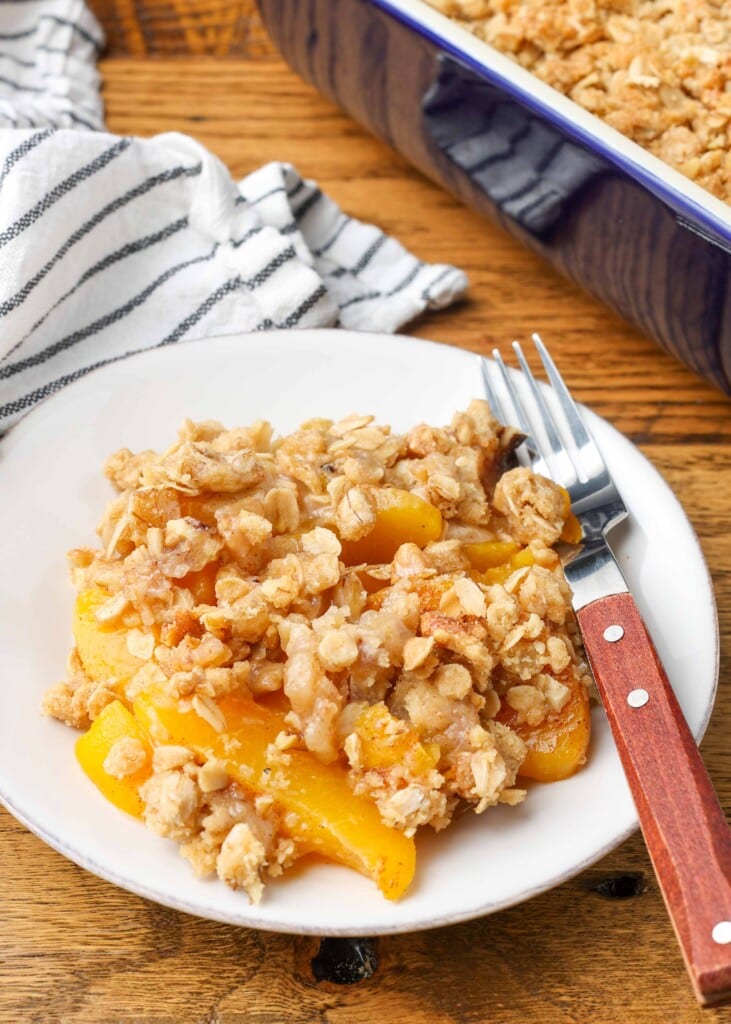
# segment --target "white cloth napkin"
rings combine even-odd
[[[312,182],[303,180],[288,163],[268,164],[237,183],[217,158],[188,136],[170,132],[147,140],[106,134],[95,61],[104,41],[99,25],[81,0],[19,0],[0,4],[0,434],[41,400],[94,368],[141,350],[209,336],[264,329],[335,326],[391,333],[426,309],[443,308],[467,288],[464,274],[451,266],[424,263],[376,227],[349,217]]]

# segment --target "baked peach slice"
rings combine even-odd
[[[475,580],[489,586],[496,583],[503,583],[515,570],[535,564],[535,559],[529,547],[522,547],[515,542],[486,541],[465,544],[464,551],[472,566],[472,575]]]
[[[123,695],[124,687],[148,659],[158,639],[159,630],[132,630],[118,622],[104,623],[97,618],[97,612],[109,598],[109,594],[100,587],[93,587],[79,593],[74,606],[72,629],[78,654],[86,675],[95,682],[104,682]],[[174,583],[190,590],[196,603],[214,604],[216,575],[219,567],[218,562],[212,562],[199,571],[190,573]]]
[[[566,673],[559,680],[570,689],[569,699],[560,712],[549,713],[543,721],[535,726],[516,722],[517,713],[504,704],[497,718],[516,732],[527,745],[527,753],[519,772],[520,776],[541,782],[556,782],[570,777],[586,762],[591,732],[591,714],[588,694],[585,685],[572,673]]]
[[[271,795],[284,814],[288,830],[303,849],[348,866],[373,879],[387,898],[398,899],[410,884],[415,868],[415,842],[383,824],[376,806],[367,798],[355,796],[349,785],[345,765],[324,765],[309,751],[293,749],[277,754],[276,737],[287,730],[283,709],[258,704],[249,698],[229,696],[213,707],[213,715],[221,715],[220,732],[194,710],[181,711],[176,703],[158,692],[140,693],[131,713],[120,700],[109,704],[78,741],[76,751],[81,768],[100,790],[117,807],[139,817],[143,813],[139,787],[149,775],[149,770],[120,780],[107,772],[103,765],[116,741],[126,738],[139,739],[150,752],[152,743],[179,743],[189,747],[203,760],[216,756],[225,762],[231,777],[252,793]],[[77,601],[73,626],[83,666],[91,678],[124,684],[144,661],[129,654],[126,630],[105,626],[96,619],[95,611],[108,597],[101,589],[82,592]]]
[[[114,701],[105,707],[89,728],[77,741],[75,750],[78,762],[85,773],[107,799],[118,808],[136,817],[142,817],[144,804],[139,794],[139,787],[150,777],[152,748],[146,731],[121,701]],[[133,774],[119,777],[109,773],[105,765],[112,748],[122,740],[136,740],[145,751],[146,760],[143,766]]]
[[[97,612],[110,596],[103,588],[93,587],[79,593],[74,606],[72,629],[78,654],[86,675],[95,682],[104,682],[121,692],[124,686],[144,663],[146,659],[132,653],[129,644],[130,630],[115,623],[105,624],[97,619]]]
[[[398,764],[406,765],[410,776],[426,775],[437,766],[441,753],[438,743],[423,743],[416,732],[403,721],[393,716],[385,704],[381,702],[366,707],[359,714],[356,720],[354,730],[360,741],[360,761],[366,770],[386,771]]]
[[[466,543],[463,549],[473,568],[480,572],[508,564],[512,556],[520,550],[520,546],[517,542],[492,540]]]
[[[376,518],[374,526],[367,535],[356,541],[343,540],[341,558],[346,565],[373,564],[387,564],[391,562],[398,548],[404,543],[413,543],[422,548],[432,541],[438,540],[442,531],[442,515],[435,506],[410,492],[394,488],[379,488],[374,495],[376,503]]]
[[[230,777],[251,793],[271,796],[283,816],[285,828],[303,850],[347,866],[372,879],[387,899],[395,900],[403,895],[413,878],[415,867],[415,846],[413,840],[383,824],[374,802],[352,793],[344,764],[323,765],[311,752],[294,748],[280,750],[275,742],[279,734],[288,732],[283,713],[244,697],[229,695],[201,715],[195,709],[185,710],[163,694],[149,691],[141,693],[134,703],[134,716],[155,742],[187,745],[201,760],[214,757],[224,762]]]

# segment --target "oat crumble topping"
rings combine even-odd
[[[215,422],[184,422],[177,441],[165,453],[117,451],[105,466],[116,493],[99,526],[100,548],[71,551],[71,575],[79,597],[68,677],[45,696],[45,712],[84,731],[116,700],[129,709],[141,693],[160,693],[204,722],[214,736],[226,734],[221,701],[237,695],[278,706],[287,715],[266,749],[266,772],[286,770],[302,750],[346,774],[352,793],[374,803],[384,824],[409,836],[425,825],[443,830],[461,806],[479,813],[499,803],[514,805],[526,796],[517,781],[531,730],[559,719],[577,688],[583,693],[590,681],[555,547],[569,514],[565,493],[550,481],[507,463],[514,440],[483,401],[474,401],[446,427],[418,426],[401,436],[364,414],[340,421],[314,420],[278,439],[267,422],[230,430]],[[148,772],[139,789],[144,821],[156,834],[175,840],[199,876],[214,874],[258,902],[266,878],[277,876],[305,851],[275,795],[240,784],[223,758],[203,755],[185,744],[146,736],[116,739],[103,758],[103,771],[120,781]],[[493,568],[475,566],[475,552],[504,553]]]

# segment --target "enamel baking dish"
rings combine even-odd
[[[292,68],[373,132],[389,142],[425,174],[508,231],[722,390],[731,393],[731,208],[420,0],[257,0],[271,37]]]

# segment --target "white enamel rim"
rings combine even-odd
[[[93,528],[110,491],[98,470],[105,455],[123,444],[133,448],[168,444],[183,417],[218,417],[229,425],[243,424],[265,413],[282,433],[313,414],[336,416],[370,410],[400,430],[421,419],[440,424],[482,391],[478,358],[465,351],[414,339],[324,330],[229,336],[149,351],[94,372],[40,405],[0,442],[0,488],[14,500],[0,504],[0,556],[8,580],[23,578],[23,591],[0,593],[0,638],[7,672],[0,690],[0,799],[10,812],[43,840],[83,868],[127,890],[186,913],[243,926],[290,933],[329,935],[374,935],[430,928],[493,913],[566,881],[615,847],[637,826],[633,805],[601,709],[595,709],[592,753],[587,767],[567,782],[532,789],[524,806],[465,817],[444,834],[420,838],[415,886],[399,904],[386,902],[368,880],[335,865],[314,864],[268,886],[263,903],[254,907],[220,883],[196,880],[175,848],[105,802],[79,770],[73,755],[74,733],[37,713],[44,686],[60,677],[69,644],[72,591],[65,578],[65,550],[73,544],[93,543]],[[607,423],[587,411],[589,423],[624,492],[634,519],[616,549],[697,740],[703,735],[712,710],[718,670],[718,631],[712,585],[698,542],[676,498],[643,456]],[[670,545],[674,554],[675,578],[658,577],[657,556]],[[692,608],[678,613],[679,575],[696,596]],[[47,548],[32,555],[41,525],[47,530]],[[48,517],[48,487],[54,495],[52,519]],[[44,644],[38,644],[37,622],[44,623]]]
[[[592,143],[598,139],[602,147],[602,154],[622,167],[639,170],[644,184],[665,201],[675,201],[680,207],[676,212],[681,216],[691,211],[702,217],[709,230],[720,230],[724,245],[731,246],[731,207],[610,126],[485,42],[430,6],[423,0],[371,0],[379,7],[397,14],[422,27],[432,36],[465,55],[491,73],[510,83],[527,97],[534,99],[550,115],[552,111],[562,117],[566,129],[581,138],[593,149]]]

